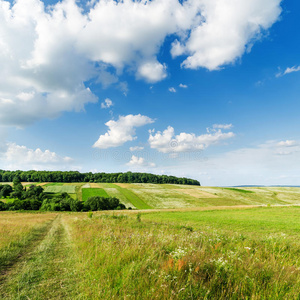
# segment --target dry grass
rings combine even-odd
[[[22,239],[27,235],[34,229],[53,219],[54,219],[55,215],[53,213],[45,214],[18,213],[6,212],[0,212],[0,249],[9,246],[10,243]]]

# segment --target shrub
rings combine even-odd
[[[125,209],[126,207],[122,204],[120,203],[119,199],[118,199],[114,197],[106,197],[92,196],[94,197],[90,197],[85,201],[84,206],[84,210],[89,211],[108,210],[121,209]]]

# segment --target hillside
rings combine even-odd
[[[64,192],[70,193],[74,198],[76,197],[81,200],[85,200],[90,196],[98,195],[116,197],[120,199],[122,203],[129,207],[140,209],[179,208],[189,208],[218,206],[253,205],[281,205],[300,204],[300,188],[296,187],[256,187],[232,188],[210,187],[205,187],[185,185],[157,184],[148,184],[134,183],[130,184],[124,183],[41,183],[47,192],[55,193]]]

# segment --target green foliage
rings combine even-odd
[[[5,198],[9,196],[11,194],[13,190],[11,186],[6,184],[4,185],[0,185],[0,198]]]
[[[84,206],[84,210],[89,211],[109,210],[120,209],[126,209],[126,207],[121,203],[120,203],[119,199],[118,199],[114,197],[106,197],[92,196],[94,197],[90,197],[85,201]]]
[[[187,178],[180,178],[173,176],[161,175],[157,175],[146,173],[134,173],[130,172],[124,173],[91,173],[93,172],[85,173],[80,173],[76,171],[33,171],[35,170],[27,171],[10,171],[0,170],[0,177],[3,182],[12,182],[16,178],[20,179],[20,181],[29,182],[67,182],[65,183],[74,182],[108,182],[112,183],[116,182],[125,183],[157,183],[164,184],[168,183],[173,184],[200,185],[199,181]]]
[[[62,194],[52,198],[45,198],[40,209],[43,211],[81,211],[83,207],[83,206],[82,202],[76,199],[71,198],[66,192]]]
[[[0,202],[0,211],[4,211],[7,210],[7,204],[1,201]]]

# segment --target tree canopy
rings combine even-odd
[[[144,183],[167,184],[177,184],[196,185],[200,185],[200,182],[196,180],[187,178],[179,178],[174,176],[162,175],[156,175],[148,173],[136,173],[132,172],[120,173],[94,173],[90,172],[86,173],[81,173],[77,171],[37,171],[33,170],[27,171],[20,171],[22,170],[12,171],[0,170],[0,182],[16,182],[16,186],[20,181],[27,182],[96,182],[106,182],[113,183],[117,182],[122,183]]]

